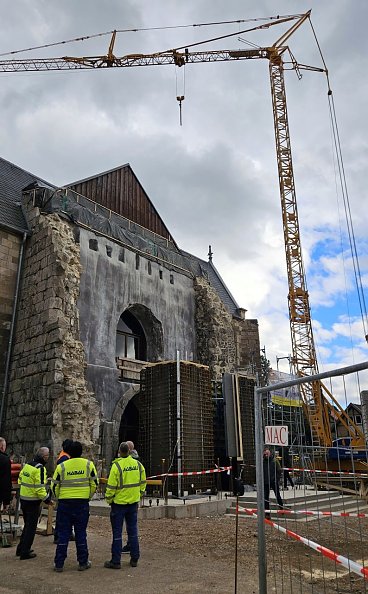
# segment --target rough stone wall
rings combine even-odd
[[[15,293],[15,289],[21,239],[18,235],[15,235],[0,228],[0,388],[3,388],[6,361],[10,330]]]
[[[226,309],[216,292],[203,277],[196,277],[194,281],[194,287],[196,298],[196,311],[195,318],[197,338],[197,359],[201,363],[209,366],[211,378],[216,380],[221,378],[223,373],[235,371],[236,360],[236,351],[232,321],[232,316]]]
[[[261,368],[260,351],[260,346],[258,322],[256,319],[245,319],[233,318],[232,322],[234,331],[236,348],[236,368],[239,370],[245,370],[253,374],[260,373]]]
[[[83,346],[79,339],[79,315],[77,306],[81,271],[79,246],[74,239],[72,226],[57,215],[42,215],[37,208],[32,208],[29,195],[27,203],[28,214],[33,233],[26,250],[22,288],[13,354],[6,421],[6,433],[8,441],[17,453],[30,456],[39,445],[46,444],[57,454],[64,438],[68,437],[79,440],[86,446],[86,453],[96,453],[96,444],[99,432],[99,406],[92,393],[88,391],[85,379],[85,359]]]

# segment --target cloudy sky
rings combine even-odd
[[[0,120],[1,156],[55,184],[62,185],[129,162],[181,248],[206,259],[209,243],[214,253],[214,262],[240,306],[248,309],[247,317],[259,319],[261,341],[274,368],[277,358],[290,354],[286,273],[268,68],[267,60],[256,60],[237,63],[193,64],[179,70],[172,66],[57,73],[0,74]],[[152,0],[105,0],[101,2],[65,0],[2,0],[1,60],[9,58],[7,52],[117,29],[151,29],[146,31],[119,33],[114,54],[147,53],[183,46],[245,29],[257,23],[172,28],[168,27],[273,16],[312,10],[312,19],[329,71],[336,107],[360,267],[366,292],[368,283],[368,219],[366,169],[368,160],[367,75],[366,64],[368,3],[364,0],[304,3],[287,0],[199,0]],[[300,82],[294,72],[286,72],[286,86],[301,234],[320,370],[366,360],[368,354],[357,299],[342,202],[333,151],[325,75],[306,71]],[[13,55],[18,58],[33,57],[98,55],[106,53],[108,35],[80,42]],[[289,41],[297,61],[321,67],[321,60],[308,22]],[[272,44],[285,29],[273,27],[270,31],[240,35],[259,46]],[[200,49],[248,49],[236,36],[204,46]],[[184,95],[182,127],[179,123],[178,95]],[[287,369],[287,360],[282,360],[279,369]]]

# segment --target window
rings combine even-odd
[[[138,270],[140,265],[140,258],[139,254],[136,254],[136,270]]]
[[[98,241],[95,239],[90,239],[89,242],[89,248],[94,251],[98,251]]]
[[[170,274],[170,284],[174,284],[174,275],[172,274]]]
[[[116,349],[116,356],[119,358],[130,358],[134,359],[139,358],[135,355],[139,352],[139,335],[134,335],[132,331],[124,321],[123,322],[122,316],[119,321],[117,330]]]
[[[362,419],[361,415],[356,415],[355,420],[355,421],[357,425],[361,425],[362,423]]]
[[[159,277],[161,281],[163,278],[163,272],[161,269],[159,272]]]
[[[117,326],[116,343],[116,357],[120,359],[122,358],[126,358],[142,360],[146,360],[146,339],[142,327],[136,318],[129,311],[125,311],[120,318]]]
[[[108,257],[111,257],[112,255],[112,247],[110,246],[106,246],[106,253]]]
[[[124,262],[125,262],[125,252],[124,248],[121,248],[119,252],[119,256],[118,257],[119,261]]]
[[[150,261],[148,261],[147,266],[148,274],[151,275],[152,273],[152,266]]]

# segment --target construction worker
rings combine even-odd
[[[38,449],[34,459],[30,463],[26,463],[20,472],[18,479],[20,486],[20,503],[23,515],[24,525],[20,540],[16,550],[16,554],[22,560],[31,559],[36,557],[36,553],[31,549],[35,535],[42,502],[52,506],[51,494],[46,491],[47,477],[45,466],[49,457],[49,450],[46,446]]]
[[[6,453],[6,440],[2,437],[0,437],[0,513],[7,510],[10,504],[11,500],[12,481],[11,478],[11,462],[9,457]]]
[[[283,510],[283,501],[280,494],[279,487],[279,481],[282,471],[279,463],[275,458],[273,453],[268,446],[265,445],[263,455],[263,465],[264,487],[264,504],[266,512],[265,517],[270,520],[270,490],[273,489],[279,509]]]
[[[138,504],[141,497],[145,490],[146,482],[146,475],[145,470],[142,464],[131,456],[129,447],[126,442],[121,442],[119,449],[119,453],[120,457],[113,461],[108,480],[105,497],[107,502],[111,507],[110,517],[112,529],[113,537],[111,549],[111,560],[105,562],[104,567],[112,569],[121,569],[122,539],[122,531],[125,518],[131,555],[130,562],[131,567],[136,567],[140,555],[139,551],[138,532]]]
[[[137,451],[134,446],[134,442],[129,440],[125,442],[128,445],[129,449],[129,453],[132,458],[139,461],[140,460],[139,455]],[[122,548],[122,554],[130,554],[131,550],[130,543],[128,537],[127,543]]]
[[[129,452],[133,459],[140,460],[139,455],[136,449],[135,450],[134,442],[132,441],[126,441],[127,444],[129,448]]]
[[[62,573],[67,553],[68,545],[73,526],[74,528],[77,553],[77,559],[79,564],[78,571],[88,570],[91,566],[88,556],[87,536],[86,531],[89,518],[89,501],[95,492],[98,485],[97,473],[93,462],[81,457],[82,453],[82,444],[75,440],[69,449],[70,458],[57,466],[52,479],[52,492],[58,500],[57,516],[58,540],[54,562],[54,570]]]
[[[65,439],[62,443],[62,449],[58,455],[58,457],[56,463],[57,465],[69,459],[70,459],[70,455],[69,450],[73,443],[73,440],[69,439]],[[59,530],[58,528],[57,517],[56,517],[54,533],[54,544],[58,544],[58,534]],[[70,540],[74,541],[75,540],[75,536],[73,532],[72,532],[70,536]]]
[[[69,459],[70,459],[70,455],[69,450],[70,446],[73,444],[73,440],[69,439],[65,439],[62,443],[62,449],[58,455],[58,457],[56,463],[57,465]]]

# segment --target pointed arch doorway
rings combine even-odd
[[[137,445],[139,438],[139,411],[138,404],[139,392],[128,402],[121,417],[119,429],[119,444],[123,441],[132,441]]]

